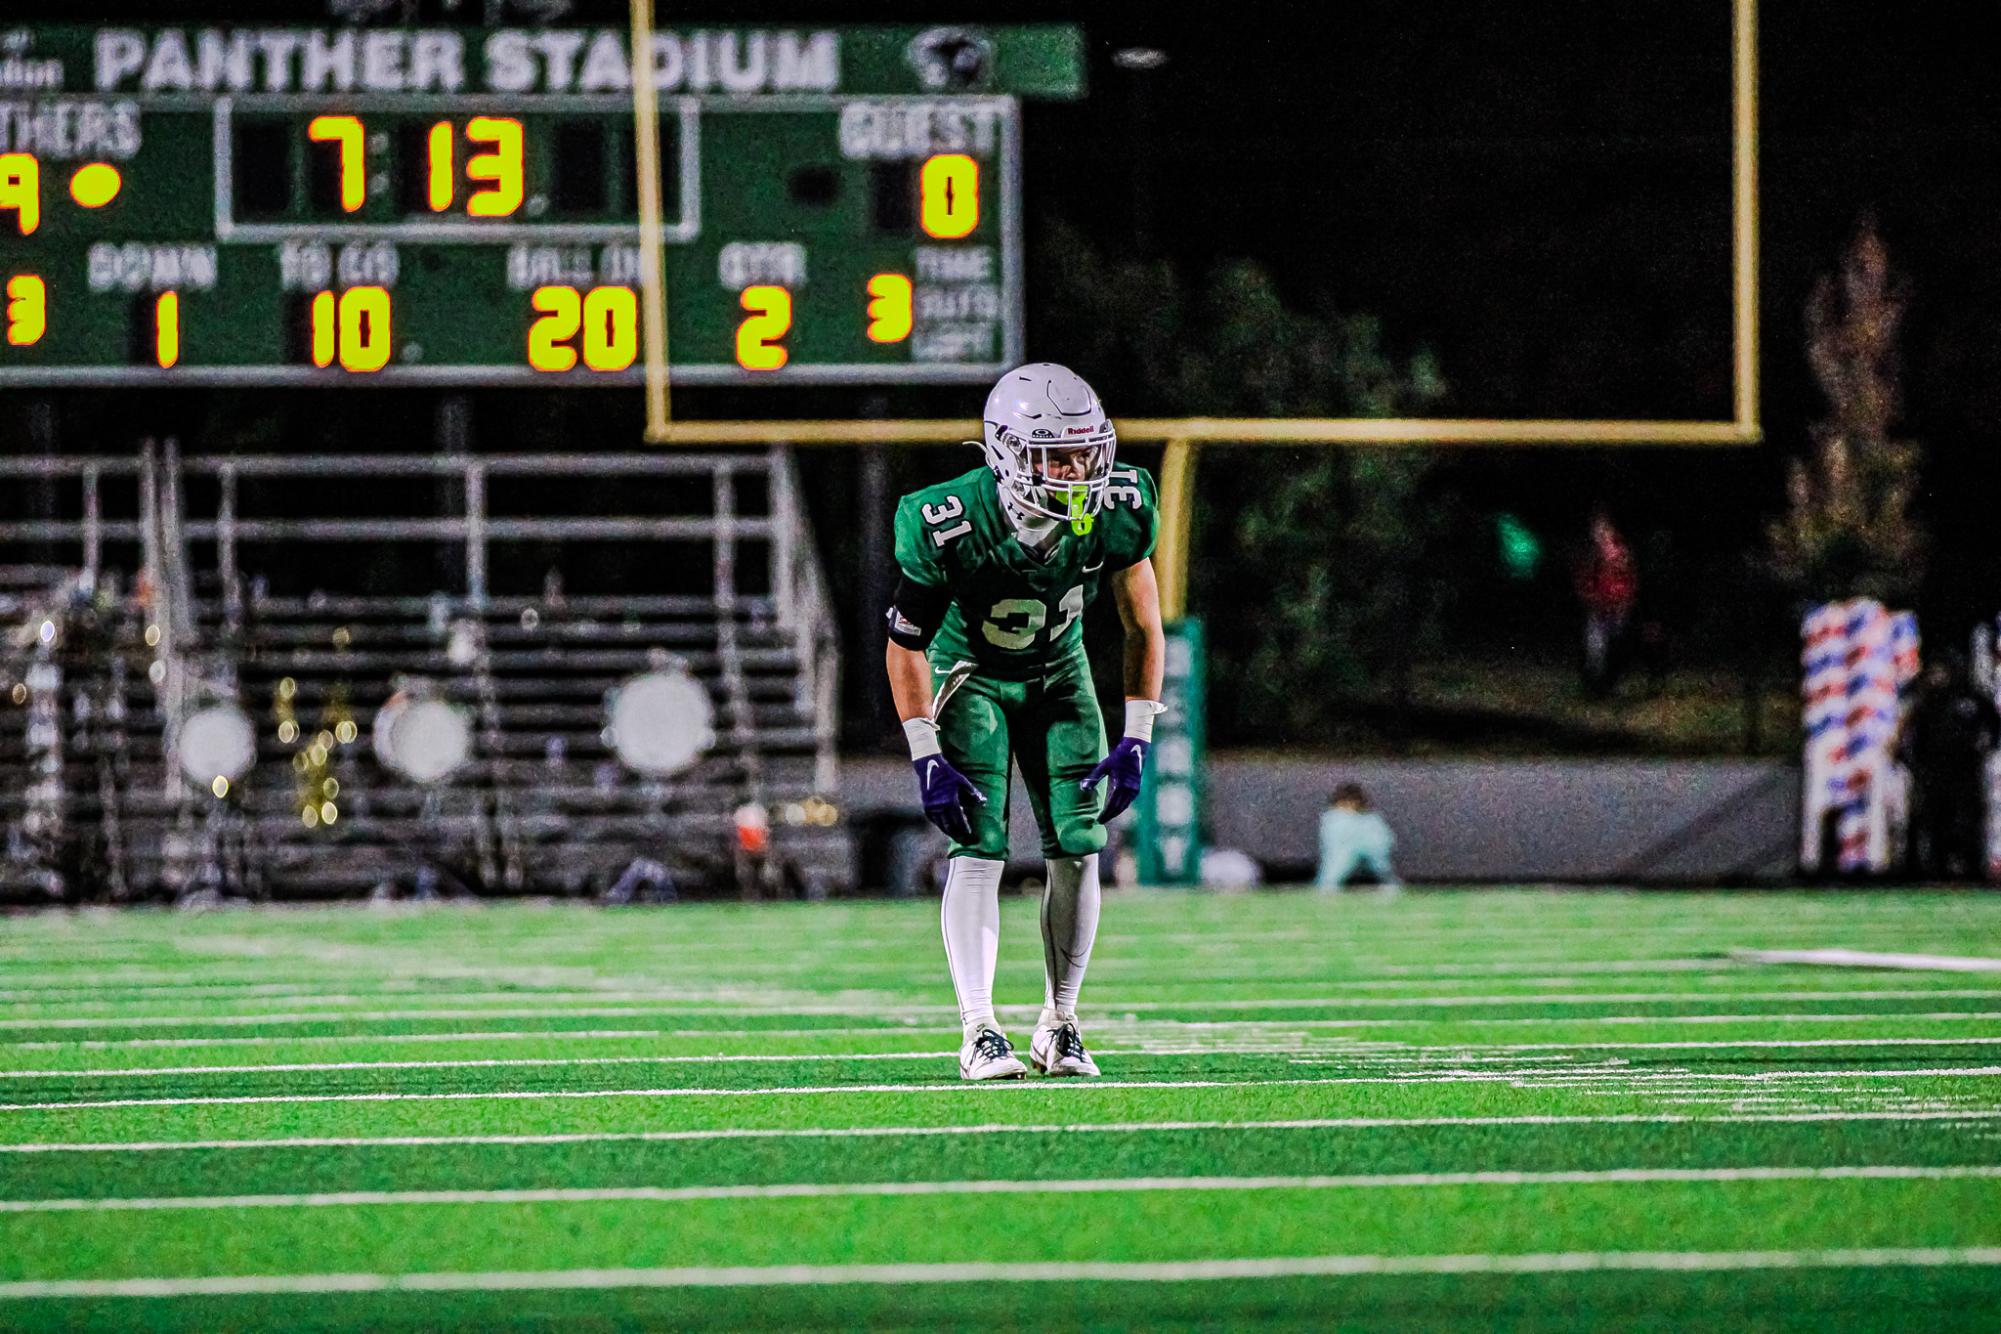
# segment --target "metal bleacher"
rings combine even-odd
[[[673,885],[680,893],[826,894],[851,883],[852,850],[834,804],[837,664],[830,610],[792,460],[785,450],[555,456],[179,457],[171,444],[126,458],[0,460],[0,486],[43,488],[40,515],[0,519],[0,898],[48,901],[177,897],[205,891],[260,898],[448,892],[608,895]],[[653,778],[628,770],[612,749],[606,695],[638,673],[685,670],[713,706],[713,744],[683,772]],[[422,784],[381,763],[369,740],[376,713],[398,692],[449,701],[472,723],[472,757],[447,779]],[[220,795],[181,774],[175,723],[215,704],[239,708],[256,730],[256,765]],[[752,810],[768,819],[768,853],[738,829]]]

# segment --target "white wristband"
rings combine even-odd
[[[920,717],[905,720],[902,725],[909,747],[912,760],[920,760],[941,753],[937,725],[929,719]]]
[[[1125,705],[1125,719],[1124,736],[1151,743],[1155,718],[1166,711],[1166,706],[1158,701],[1128,699]]]

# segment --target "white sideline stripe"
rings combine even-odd
[[[766,1097],[892,1093],[997,1093],[1006,1083],[934,1083],[720,1088],[698,1087],[602,1090],[504,1090],[253,1095],[61,1101],[0,1104],[0,1113],[104,1108],[414,1101],[476,1101],[625,1098],[636,1097]],[[1355,1076],[1311,1078],[1219,1080],[1065,1080],[1070,1091],[1329,1086],[1350,1085],[1421,1085],[1459,1083],[1502,1083],[1529,1078],[1578,1076],[1578,1070],[1557,1069],[1430,1073],[1407,1076]],[[1741,1074],[1694,1073],[1681,1071],[1633,1072],[1661,1079],[1757,1084],[1780,1080],[1823,1079],[1888,1079],[1918,1077],[2001,1077],[2001,1065],[1863,1070],[1764,1071]],[[1039,1081],[1015,1086],[1020,1089],[1048,1087]],[[1643,1083],[1632,1090],[1636,1096],[1648,1092]]]
[[[1595,993],[1515,993],[1476,996],[1324,997],[1241,999],[1210,997],[1179,1001],[1099,999],[1093,1007],[1103,1013],[1197,1010],[1250,1010],[1419,1007],[1428,1008],[1523,1005],[1584,1005],[1630,1003],[1722,1004],[1770,1002],[1892,1000],[1921,998],[1983,999],[2001,1001],[2001,989],[1906,988],[1865,990],[1647,992]],[[592,1007],[535,1007],[284,1012],[229,1015],[77,1016],[0,1019],[0,1029],[129,1027],[138,1026],[238,1026],[273,1023],[341,1023],[456,1018],[612,1017],[670,1013],[727,1017],[772,1015],[943,1016],[953,1013],[951,1006],[859,1003],[835,1005],[819,1004],[748,1006],[663,1004]],[[1039,1014],[1039,1004],[997,1006],[1010,1016]]]
[[[1758,964],[1794,964],[1953,972],[2001,972],[2001,959],[1994,958],[1906,953],[1882,953],[1858,951],[1844,948],[1830,948],[1813,950],[1776,950],[1732,949],[1731,958]]]
[[[25,1281],[0,1283],[0,1299],[95,1298],[361,1293],[895,1285],[984,1282],[1181,1282],[1307,1277],[1431,1274],[1535,1274],[1592,1272],[1683,1272],[1912,1267],[1985,1267],[2001,1265],[2001,1247],[1701,1252],[1645,1251],[1408,1255],[1334,1255],[1178,1261],[807,1265],[466,1272],[317,1274]]]
[[[1537,1172],[1503,1171],[1387,1174],[1149,1177],[1087,1179],[748,1184],[676,1187],[624,1187],[403,1191],[364,1191],[260,1195],[0,1200],[0,1214],[59,1212],[208,1210],[426,1205],[494,1205],[623,1202],[673,1202],[813,1198],[1362,1189],[1798,1181],[1888,1181],[2001,1179],[2001,1165],[1927,1166],[1875,1165],[1835,1167],[1779,1166],[1701,1169],[1637,1168]]]
[[[771,1053],[719,1053],[574,1057],[325,1062],[71,1069],[0,1070],[0,1079],[105,1079],[276,1072],[283,1073],[373,1070],[597,1066],[693,1063],[942,1060],[958,1054],[952,1051]],[[1405,1051],[1363,1050],[1332,1046],[1311,1053],[1326,1060],[1359,1055],[1400,1057],[1430,1055],[1440,1059],[1462,1058],[1466,1052],[1667,1049],[1680,1050],[1911,1046],[2001,1045],[2001,1035],[1951,1038],[1887,1038],[1489,1044],[1413,1044]],[[1297,1055],[1266,1045],[1252,1047],[1221,1045],[1181,1048],[1156,1047],[1098,1048],[1096,1054],[1106,1056],[1175,1057],[1198,1055]]]
[[[761,1038],[906,1034],[929,1031],[926,1025],[909,1022],[892,1025],[765,1029],[668,1028],[645,1029],[561,1029],[372,1034],[367,1033],[0,1041],[0,1047],[27,1050],[108,1050],[134,1048],[422,1043],[490,1040],[494,1041],[677,1038]],[[1132,1020],[1100,1018],[1091,1021],[1094,1032],[1209,1030],[1216,1029],[1281,1030],[1367,1028],[1407,1028],[1448,1023],[1455,1027],[1583,1025],[1680,1025],[1830,1023],[2001,1022],[2001,1011],[1870,1012],[1670,1015],[1546,1016],[1505,1018],[1409,1019],[1255,1019],[1212,1021],[1172,1019]]]
[[[81,1143],[67,1141],[0,1144],[0,1153],[122,1153],[293,1148],[365,1148],[488,1145],[545,1145],[622,1142],[714,1141],[743,1139],[952,1137],[977,1135],[1183,1132],[1217,1130],[1283,1130],[1663,1124],[1982,1121],[2001,1119],[2001,1110],[1839,1111],[1783,1113],[1736,1113],[1705,1116],[1670,1114],[1537,1115],[1397,1118],[1393,1117],[1310,1118],[1279,1120],[1195,1120],[1098,1123],[990,1123],[977,1125],[729,1128],[682,1131],[354,1137],[302,1137]]]

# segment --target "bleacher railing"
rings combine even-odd
[[[35,518],[0,517],[0,616],[12,631],[0,656],[0,716],[57,718],[56,774],[43,784],[37,837],[28,837],[30,784],[0,771],[0,893],[78,898],[215,889],[251,894],[420,893],[457,884],[481,892],[599,893],[641,865],[648,883],[757,885],[821,893],[851,880],[846,834],[834,824],[837,659],[825,586],[791,460],[785,451],[593,455],[179,457],[169,444],[128,459],[0,460],[0,483],[30,480],[58,494]],[[714,746],[679,774],[640,774],[621,765],[605,722],[606,694],[627,679],[666,666],[699,681],[715,713]],[[437,695],[472,719],[472,757],[444,782],[415,782],[369,754],[369,724],[385,702],[414,690]],[[240,781],[206,788],[183,775],[175,737],[190,712],[214,703],[239,707],[256,732],[257,763]],[[772,834],[757,874],[746,874],[740,811],[768,810]],[[98,626],[85,654],[65,655],[71,619]],[[62,627],[35,668],[37,626],[57,620]],[[79,794],[83,769],[123,776]],[[46,833],[61,818],[69,851],[52,853]]]

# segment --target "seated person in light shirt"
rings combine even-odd
[[[1358,784],[1348,783],[1337,787],[1319,821],[1319,867],[1316,884],[1322,891],[1338,891],[1359,872],[1366,871],[1381,888],[1394,889],[1401,886],[1389,861],[1396,837],[1383,817],[1372,809],[1366,793]]]

